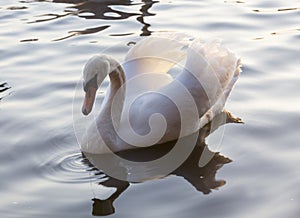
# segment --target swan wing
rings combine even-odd
[[[207,43],[203,43],[200,39],[196,39],[190,46],[187,53],[187,61],[184,69],[176,79],[182,83],[189,91],[192,95],[197,106],[198,111],[201,118],[200,124],[200,128],[210,121],[214,116],[222,111],[226,101],[241,71],[240,61],[230,50],[226,48],[218,41],[214,41]]]
[[[140,135],[146,135],[150,132],[149,137],[141,138],[140,144],[148,145],[153,143],[160,135],[164,131],[162,119],[157,116],[157,120],[150,121],[150,117],[154,114],[162,114],[167,124],[166,131],[159,142],[163,142],[176,139],[181,128],[181,136],[189,135],[198,130],[223,110],[225,102],[240,73],[240,62],[233,53],[224,47],[217,41],[208,43],[204,43],[199,40],[195,40],[188,49],[187,59],[186,64],[184,69],[176,79],[156,90],[156,92],[148,92],[136,97],[136,101],[131,101],[130,105],[126,105],[124,112],[129,117],[133,130]],[[122,128],[124,135],[130,135],[128,126]],[[149,80],[144,81],[150,81],[151,76],[147,74],[142,74],[149,76]],[[156,128],[151,128],[151,121],[153,124]],[[163,77],[166,74],[156,74]],[[144,124],[149,122],[149,126]],[[162,79],[154,80],[154,82]]]
[[[125,58],[125,62],[123,66],[125,69],[126,79],[128,80],[135,76],[146,73],[166,73],[176,64],[182,60],[186,57],[186,50],[190,42],[190,36],[186,34],[174,32],[165,32],[148,37],[136,43],[136,45],[130,49]]]
[[[212,119],[222,111],[223,111],[226,101],[236,82],[241,72],[241,63],[240,58],[237,62],[236,68],[233,76],[231,80],[220,97],[214,105],[206,112],[204,116],[201,117],[200,122],[200,128],[201,128],[211,121],[212,121]]]
[[[155,91],[173,81],[173,79],[167,72],[176,64],[186,57],[186,51],[190,42],[191,37],[186,34],[174,32],[166,32],[158,34],[146,38],[138,42],[134,47],[130,49],[125,58],[125,62],[122,65],[124,69],[126,78],[126,105],[130,104],[130,102],[138,96],[146,92]]]

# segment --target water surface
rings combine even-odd
[[[0,135],[1,139],[0,156],[0,185],[1,189],[0,212],[3,217],[90,217],[101,214],[101,208],[114,217],[253,217],[253,213],[258,217],[299,217],[300,189],[299,128],[300,113],[299,94],[300,90],[299,59],[300,36],[299,31],[300,5],[297,0],[285,1],[222,1],[218,0],[134,1],[107,0],[101,1],[67,0],[42,1],[25,0],[9,0],[0,2],[0,70]],[[140,183],[121,182],[108,177],[89,164],[82,156],[73,129],[72,109],[74,92],[84,64],[89,57],[105,50],[120,60],[133,42],[156,32],[170,30],[186,32],[208,41],[214,38],[221,38],[225,45],[242,57],[243,71],[225,107],[234,115],[242,118],[244,124],[224,124],[225,131],[218,149],[220,156],[205,169],[195,169],[195,179],[187,179],[190,171],[182,167],[179,173],[174,173],[169,176]],[[205,142],[210,150],[214,148],[213,140],[208,137]],[[79,104],[82,99],[78,96],[74,102]]]

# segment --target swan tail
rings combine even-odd
[[[191,37],[186,34],[182,33],[172,32],[165,32],[148,37],[140,41],[132,48],[129,51],[125,58],[125,64],[127,68],[130,68],[130,72],[136,72],[132,74],[153,73],[165,73],[169,71],[173,66],[182,60],[186,57],[186,51],[190,42]]]

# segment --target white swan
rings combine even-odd
[[[92,153],[105,153],[111,151],[117,151],[134,148],[134,146],[148,146],[173,140],[196,132],[216,115],[222,111],[226,100],[241,71],[239,59],[232,53],[218,42],[203,43],[200,39],[191,41],[185,34],[171,33],[159,37],[151,36],[138,42],[128,53],[125,58],[125,62],[121,65],[110,56],[102,55],[92,57],[86,64],[83,71],[83,85],[86,93],[81,112],[86,115],[91,112],[94,102],[97,90],[107,75],[109,75],[110,83],[98,116],[88,129],[80,144],[83,152]],[[175,65],[186,57],[186,63],[181,73],[174,80],[167,72]]]

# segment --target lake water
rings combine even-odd
[[[192,0],[133,1],[109,0],[55,0],[51,1],[33,0],[7,0],[0,3],[0,136],[1,140],[0,147],[0,211],[1,217],[11,218],[52,217],[90,217],[107,214],[113,217],[184,217],[245,218],[250,217],[279,218],[283,217],[296,218],[300,217],[300,157],[300,96],[299,52],[300,44],[300,2],[296,0],[287,1],[263,0],[248,1]],[[88,58],[106,50],[120,59],[129,48],[130,43],[159,31],[185,31],[208,41],[218,37],[243,60],[243,71],[226,104],[226,109],[243,120],[244,124],[228,123],[221,128],[223,136],[217,150],[219,151],[205,167],[197,167],[197,159],[203,151],[205,143],[213,151],[213,142],[200,140],[200,145],[183,165],[168,176],[137,183],[129,183],[108,177],[91,165],[81,154],[73,128],[73,100],[76,86],[81,77],[82,69]],[[82,101],[82,96],[74,98],[74,105]]]

